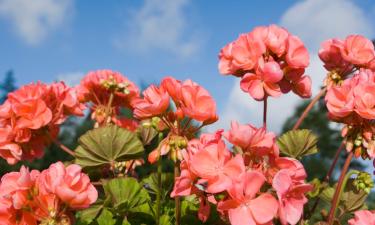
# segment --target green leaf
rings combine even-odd
[[[114,125],[107,125],[109,126],[97,128],[88,132],[79,138],[79,145],[75,151],[76,157],[76,163],[84,167],[97,167],[110,164],[114,162],[124,161],[138,158],[142,156],[144,150],[143,146],[136,133],[127,130]]]
[[[151,200],[147,191],[138,183],[136,179],[132,178],[117,178],[108,181],[104,185],[104,190],[106,195],[111,201],[111,203],[115,209],[119,210],[122,212],[128,212],[135,208],[144,204]]]
[[[160,225],[172,225],[172,223],[171,218],[167,215],[162,215],[160,218]]]
[[[173,187],[174,183],[174,175],[171,173],[163,173],[162,176],[162,195],[164,198],[167,197],[167,196]],[[142,181],[143,186],[146,187],[146,188],[150,194],[156,195],[158,189],[157,178],[157,173],[153,173],[144,179]]]
[[[282,153],[290,157],[298,159],[302,158],[304,156],[317,153],[318,152],[317,143],[318,140],[316,136],[310,130],[306,129],[301,129],[303,130],[292,130],[285,133],[277,140],[277,143]]]
[[[326,187],[320,194],[320,196],[325,202],[330,203],[331,203],[332,200],[335,192],[335,189],[331,187]]]
[[[340,205],[342,205],[345,212],[352,212],[362,208],[364,205],[368,195],[364,190],[358,190],[353,183],[355,179],[349,179],[346,185],[343,193],[341,197]]]
[[[81,224],[90,224],[99,214],[103,208],[103,202],[99,201],[98,200],[95,204],[86,209],[79,211],[76,215]]]
[[[138,131],[141,139],[144,145],[149,145],[154,138],[158,135],[158,131],[152,127],[148,127],[140,126]]]
[[[103,209],[100,215],[97,219],[97,223],[100,225],[114,225],[116,224],[116,220],[113,218],[113,214],[108,210],[107,209]]]

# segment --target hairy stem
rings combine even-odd
[[[351,151],[347,157],[344,165],[341,172],[340,176],[334,195],[332,202],[332,203],[328,218],[328,224],[331,225],[332,225],[334,221],[335,215],[338,205],[340,201],[340,197],[343,190],[343,187],[345,187],[344,182],[347,179],[344,179],[348,170],[350,164],[353,157],[353,152]]]
[[[157,183],[158,187],[156,195],[156,225],[159,225],[160,223],[161,211],[161,201],[162,183],[162,163],[161,150],[160,146],[158,146],[158,153],[159,157],[157,165]],[[163,134],[161,133],[160,132],[158,138],[158,142],[160,145],[160,143],[163,139]]]
[[[304,119],[305,119],[309,112],[318,101],[321,97],[325,95],[327,88],[328,87],[323,87],[320,92],[316,95],[305,109],[301,116],[299,118],[295,125],[294,124],[293,130],[295,130],[299,128],[299,127],[302,123]]]

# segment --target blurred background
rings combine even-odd
[[[353,1],[349,0],[261,1],[239,0],[235,1],[161,0],[114,0],[108,1],[88,0],[0,0],[0,100],[5,101],[7,93],[22,85],[35,81],[50,82],[61,79],[70,85],[76,85],[88,71],[99,69],[112,69],[122,73],[142,87],[146,84],[157,83],[164,75],[172,75],[179,79],[191,78],[209,90],[217,102],[220,121],[207,129],[211,131],[220,128],[228,128],[232,119],[260,126],[262,107],[239,89],[239,81],[233,77],[219,75],[217,68],[217,54],[225,44],[237,38],[239,34],[251,31],[255,26],[266,25],[274,23],[283,26],[293,33],[301,37],[309,49],[311,62],[308,71],[313,80],[313,95],[318,92],[326,73],[317,55],[321,41],[334,37],[344,38],[349,34],[356,33],[364,35],[369,38],[375,38],[375,2],[371,0]],[[321,101],[306,120],[302,127],[311,128],[320,137],[319,142],[320,153],[303,161],[311,177],[323,177],[341,140],[338,125],[327,122],[325,105]],[[278,133],[289,129],[308,103],[293,95],[269,100],[269,129]],[[64,125],[60,137],[62,142],[74,149],[77,138],[93,125],[88,118],[79,119],[71,119]],[[28,164],[33,168],[44,168],[54,161],[70,159],[67,155],[51,146],[44,158]],[[370,161],[364,162],[353,162],[353,167],[365,168],[372,174],[374,169]],[[9,167],[4,160],[0,160],[0,175],[19,166]]]

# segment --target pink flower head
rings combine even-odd
[[[297,224],[300,219],[302,215],[304,205],[307,201],[305,195],[307,192],[312,190],[312,186],[309,184],[300,183],[300,180],[294,181],[293,178],[293,173],[287,169],[281,169],[275,176],[273,180],[272,187],[276,190],[279,201],[279,217],[282,224],[289,224],[293,225]]]
[[[283,73],[279,65],[275,62],[269,62],[263,63],[262,60],[255,74],[253,73],[247,73],[241,80],[240,86],[243,91],[248,93],[252,97],[256,100],[260,101],[269,96],[277,97],[281,95],[281,91],[278,82],[283,78]]]
[[[241,174],[245,169],[244,163],[241,155],[237,155],[233,158],[230,152],[226,147],[224,141],[219,141],[218,144],[212,144],[199,151],[193,155],[190,161],[190,167],[191,171],[207,183],[206,192],[211,193],[217,193],[221,192],[225,190],[231,186],[232,180],[238,178],[238,174]]]
[[[8,97],[11,108],[17,117],[17,127],[20,128],[38,129],[48,124],[52,119],[52,113],[43,99],[46,96],[48,89],[47,85],[40,83],[36,83],[23,86],[19,89],[9,94]]]
[[[268,27],[267,32],[267,36],[265,40],[265,43],[267,47],[268,48],[279,57],[283,55],[286,51],[287,44],[287,40],[289,35],[288,31],[276,25],[273,24]]]
[[[329,114],[331,118],[337,120],[341,120],[346,117],[348,116],[353,112],[354,108],[354,97],[353,90],[349,84],[343,84],[342,86],[338,87],[338,86],[330,88],[327,92],[325,99]]]
[[[275,140],[276,137],[274,133],[270,132],[266,132],[265,128],[256,128],[249,124],[241,125],[234,121],[232,121],[231,126],[231,130],[224,133],[224,137],[231,143],[242,148],[244,152],[247,152],[259,156],[270,155],[268,154],[274,155],[278,155],[278,151],[274,152]]]
[[[258,193],[265,182],[265,178],[263,174],[255,171],[249,171],[242,174],[238,182],[233,183],[228,192],[231,198],[222,202],[219,202],[218,207],[219,210],[228,211],[229,219],[232,225],[257,225],[270,223],[276,215],[278,210],[278,204],[276,199],[269,193],[263,193],[257,196]]]
[[[160,86],[165,90],[166,90],[169,95],[173,100],[176,103],[178,103],[181,99],[182,98],[181,93],[181,81],[175,79],[175,78],[168,76],[164,78],[163,79]]]
[[[296,36],[292,35],[288,37],[288,47],[286,57],[286,61],[289,67],[294,68],[306,68],[309,64],[309,55],[307,50],[302,41]]]
[[[346,75],[344,74],[349,71],[353,68],[353,67],[350,62],[346,61],[342,56],[341,51],[344,47],[344,42],[338,39],[328,39],[321,44],[321,47],[319,51],[319,55],[320,59],[324,62],[324,67],[329,71],[335,70],[340,74]]]
[[[59,162],[51,165],[48,169],[43,171],[40,176],[38,180],[42,192],[56,194],[61,200],[74,209],[79,209],[86,208],[97,200],[98,193],[94,186],[90,182],[89,177],[85,174],[81,172],[81,167],[77,165],[73,164],[65,167],[63,163]]]
[[[109,70],[99,70],[90,72],[82,79],[80,84],[77,88],[79,98],[81,102],[92,102],[96,105],[107,105],[110,98],[110,94],[114,92],[113,106],[131,107],[130,103],[135,98],[139,97],[139,90],[137,86],[127,78],[121,74],[121,73]]]
[[[374,47],[373,43],[362,35],[350,35],[345,39],[343,48],[341,50],[342,57],[346,60],[350,62],[355,65],[361,66],[365,65],[369,63],[373,60],[375,56]]]
[[[359,210],[354,213],[354,218],[350,219],[348,222],[349,225],[375,225],[375,213],[368,210]]]
[[[253,37],[250,32],[249,34],[241,34],[237,40],[236,39],[235,43],[232,48],[232,55],[233,59],[232,64],[234,68],[239,68],[244,71],[252,70],[256,65],[257,64],[259,59],[266,50],[264,43],[260,39],[256,38],[253,38]]]
[[[219,55],[219,66],[218,64],[219,71],[221,74],[226,75],[232,74],[236,75],[237,71],[236,72],[237,68],[234,67],[232,62],[233,62],[232,50],[235,43],[233,42],[232,42],[228,44],[221,49]]]
[[[32,189],[35,183],[36,178],[38,177],[39,173],[38,171],[34,170],[30,172],[26,167],[22,166],[19,172],[13,172],[5,174],[1,179],[0,188],[0,198],[8,199],[11,203],[14,209],[20,209],[27,205],[30,201],[29,196]]]
[[[354,90],[354,94],[355,98],[354,101],[355,112],[361,117],[366,119],[371,120],[375,119],[375,83],[372,84],[368,83],[361,83],[361,84],[355,87]]]
[[[181,90],[182,98],[182,102],[181,106],[182,110],[186,116],[196,120],[207,124],[215,122],[218,118],[216,112],[216,104],[214,100],[211,96],[208,91],[196,83],[190,80],[186,80],[182,85]]]
[[[49,93],[46,97],[46,101],[53,114],[53,124],[60,124],[64,122],[68,116],[72,115],[79,116],[83,116],[83,111],[86,107],[81,103],[79,102],[77,94],[76,89],[66,86],[64,82],[57,82],[49,85]]]
[[[143,92],[143,97],[145,98],[140,98],[132,101],[132,105],[134,109],[134,116],[138,118],[138,119],[142,119],[151,118],[151,117],[160,115],[165,112],[168,108],[169,106],[170,98],[168,94],[163,88],[159,88],[153,85],[151,85],[144,91]]]

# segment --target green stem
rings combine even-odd
[[[161,210],[161,201],[162,183],[162,161],[161,152],[161,148],[162,147],[158,146],[158,154],[159,156],[157,166],[157,183],[158,187],[156,195],[156,225],[158,225],[160,224]],[[158,138],[158,142],[160,145],[160,143],[163,139],[163,133],[160,132]]]
[[[329,225],[333,225],[335,217],[336,212],[340,201],[341,195],[343,191],[345,188],[347,181],[350,177],[352,175],[355,173],[359,172],[357,171],[350,171],[348,174],[347,172],[351,161],[353,156],[353,152],[350,152],[346,160],[342,170],[340,176],[336,189],[336,190],[333,197],[332,204],[331,208],[329,213],[328,222]]]

